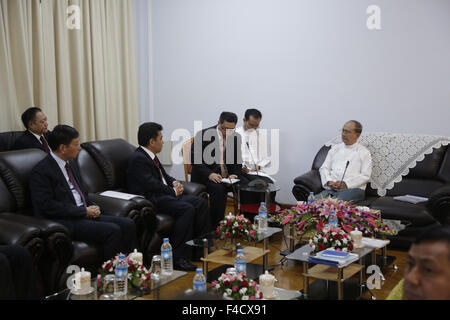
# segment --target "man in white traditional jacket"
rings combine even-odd
[[[350,120],[344,126],[342,130],[342,140],[343,142],[332,146],[328,153],[326,158],[319,170],[322,184],[325,190],[318,194],[316,197],[325,197],[330,195],[339,199],[349,201],[358,201],[364,199],[366,186],[371,176],[372,170],[372,160],[371,155],[368,149],[357,142],[362,130],[362,126],[357,120]]]
[[[236,132],[241,135],[242,139],[241,147],[242,157],[242,174],[251,181],[255,179],[260,179],[265,181],[268,183],[274,183],[271,177],[267,175],[264,169],[271,163],[270,159],[268,155],[267,140],[267,132],[261,132],[259,128],[262,117],[262,113],[256,109],[246,109],[243,121],[243,126],[236,129]],[[241,192],[243,199],[241,199],[244,203],[249,202],[257,202],[264,201],[264,194],[257,195],[257,194],[252,197],[243,192]],[[271,192],[271,202],[275,201],[275,196],[276,192]]]

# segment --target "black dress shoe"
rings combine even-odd
[[[190,271],[195,271],[197,268],[198,267],[190,263],[183,258],[177,259],[179,260],[174,261],[174,265],[173,265],[175,270]]]

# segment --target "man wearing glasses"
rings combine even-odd
[[[322,184],[325,189],[315,197],[326,197],[330,195],[345,201],[359,201],[365,199],[365,189],[372,172],[372,162],[371,155],[368,149],[357,142],[362,130],[362,124],[355,120],[351,120],[344,124],[342,131],[342,142],[331,147],[324,162],[319,170],[321,178]]]
[[[210,196],[211,226],[211,230],[214,230],[217,225],[224,217],[227,192],[233,189],[227,181],[233,179],[240,179],[240,183],[248,183],[248,180],[242,176],[241,136],[234,131],[237,123],[237,117],[235,113],[229,112],[222,112],[217,125],[198,132],[194,139],[191,149],[191,158],[192,168],[191,181],[205,185]],[[224,178],[228,180],[222,181]]]

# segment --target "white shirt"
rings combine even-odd
[[[262,168],[268,165],[271,162],[267,155],[267,135],[262,136],[259,129],[253,130],[255,129],[246,130],[242,127],[236,128],[236,132],[240,134],[242,138],[241,148],[243,165],[244,166],[251,170],[255,169],[255,163]],[[249,146],[246,145],[248,141]],[[263,169],[259,170],[263,172]]]
[[[78,207],[83,206],[84,206],[84,204],[81,196],[76,189],[74,185],[70,182],[69,177],[67,171],[65,167],[67,163],[67,162],[63,160],[56,155],[52,152],[50,150],[50,153],[57,163],[61,170],[67,182],[75,200]]]
[[[154,160],[156,155],[153,152],[146,148],[142,146],[139,146],[152,158],[150,159]],[[161,175],[163,184],[168,185],[166,180],[165,179],[163,173],[162,175],[162,171],[159,167],[158,171],[159,170]],[[177,193],[176,188],[173,188],[175,192],[176,195]],[[175,180],[174,183],[176,182]]]
[[[356,143],[350,146],[346,146],[345,143],[340,143],[331,147],[324,162],[319,170],[323,187],[327,190],[331,188],[325,185],[329,181],[341,181],[345,170],[345,174],[343,181],[346,183],[348,189],[357,188],[364,190],[370,178],[372,171],[372,162],[371,155],[368,149],[358,143]],[[346,172],[345,169],[347,161],[350,161]]]

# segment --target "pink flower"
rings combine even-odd
[[[251,300],[256,300],[256,297],[254,296],[252,296],[248,299]]]
[[[211,284],[214,288],[215,287],[217,283],[215,279],[214,281],[211,282]]]
[[[236,285],[232,287],[233,292],[237,292],[239,288],[237,285]]]
[[[251,237],[252,235],[252,238],[255,234],[255,231],[253,230],[252,229],[249,233]]]

